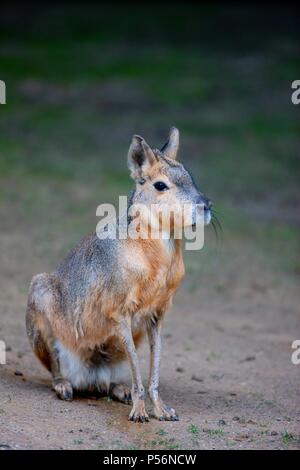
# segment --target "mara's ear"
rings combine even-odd
[[[162,147],[161,152],[168,158],[172,159],[176,159],[177,154],[179,146],[179,132],[177,128],[176,127],[172,127],[169,134],[169,138],[166,144]]]
[[[137,135],[134,135],[128,152],[128,166],[131,173],[131,177],[135,180],[140,179],[147,174],[147,172],[151,167],[157,160],[157,158],[152,150],[145,140],[141,137]]]

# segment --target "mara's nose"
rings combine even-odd
[[[211,210],[212,206],[212,201],[208,199],[205,199],[204,206],[204,210],[207,211]]]
[[[204,206],[204,211],[207,212],[212,208],[212,203],[209,199],[202,195],[198,197],[198,201],[197,203]]]

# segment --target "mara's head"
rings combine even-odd
[[[151,213],[154,219],[158,220],[161,228],[167,223],[170,226],[181,228],[190,226],[194,226],[199,223],[209,224],[211,217],[211,202],[197,188],[190,173],[186,170],[184,166],[176,160],[179,146],[179,130],[173,127],[170,131],[169,138],[165,145],[159,150],[155,148],[151,148],[143,138],[134,134],[128,153],[128,164],[132,177],[136,183],[136,187],[131,202],[133,206],[141,205],[147,208],[151,208]]]

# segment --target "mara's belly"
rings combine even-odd
[[[82,355],[83,351],[71,351],[59,341],[56,341],[55,346],[59,360],[60,368],[60,372],[63,378],[67,379],[76,390],[86,390],[93,391],[95,390],[108,392],[111,383],[120,383],[129,379],[128,366],[125,355],[119,357],[119,361],[109,362],[107,356],[101,355],[98,347],[93,351],[86,350]]]
[[[61,373],[63,377],[70,381],[74,388],[81,390],[99,390],[108,391],[110,383],[119,383],[125,381],[130,377],[126,352],[121,341],[116,335],[112,335],[102,343],[95,343],[87,338],[78,342],[77,348],[70,348],[65,344],[59,340],[55,340],[55,348],[57,352],[59,360]],[[136,347],[138,347],[146,331],[144,322],[137,322],[133,321],[133,337]]]

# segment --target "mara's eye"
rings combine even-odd
[[[160,181],[156,182],[154,184],[155,189],[159,191],[164,191],[168,189],[169,189],[167,185],[163,182]]]

